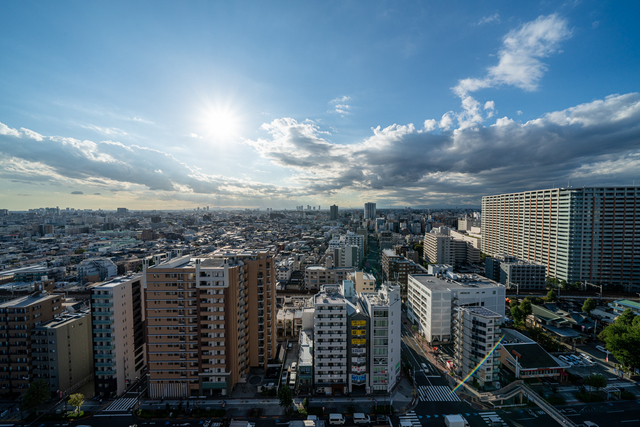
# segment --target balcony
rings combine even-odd
[[[107,302],[103,303],[92,303],[92,306],[98,308],[109,308],[113,307],[113,303],[111,302]]]

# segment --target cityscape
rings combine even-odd
[[[531,3],[331,2],[65,2],[0,4],[0,20],[0,240],[0,427],[324,427],[328,425],[398,427],[606,427],[640,425],[640,184],[640,97],[638,90],[640,39],[636,6],[597,2]]]

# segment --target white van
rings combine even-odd
[[[345,419],[343,415],[341,414],[331,413],[333,414],[329,414],[329,424],[332,425],[342,425],[345,423]]]
[[[365,413],[354,413],[353,416],[353,420],[355,424],[369,424],[370,420],[369,416],[364,414]]]

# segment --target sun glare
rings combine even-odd
[[[218,138],[229,138],[235,136],[238,131],[238,119],[236,115],[227,110],[217,110],[209,112],[206,121],[207,130],[211,136]]]

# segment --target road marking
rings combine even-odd
[[[532,417],[528,418],[524,418],[516,419],[519,421],[528,420],[532,420],[538,418],[536,417]]]
[[[422,425],[420,421],[418,416],[416,415],[415,411],[412,411],[403,416],[398,417],[400,421],[407,421],[411,422],[412,426],[417,427],[421,427]]]
[[[618,410],[614,411],[607,411],[607,413],[620,413],[625,411],[623,410]]]
[[[621,422],[623,423],[630,422],[640,422],[640,420],[622,420]]]
[[[459,397],[454,393],[453,394],[448,386],[419,386],[418,389],[420,401],[431,402],[446,402],[444,401],[455,402],[460,401]]]

